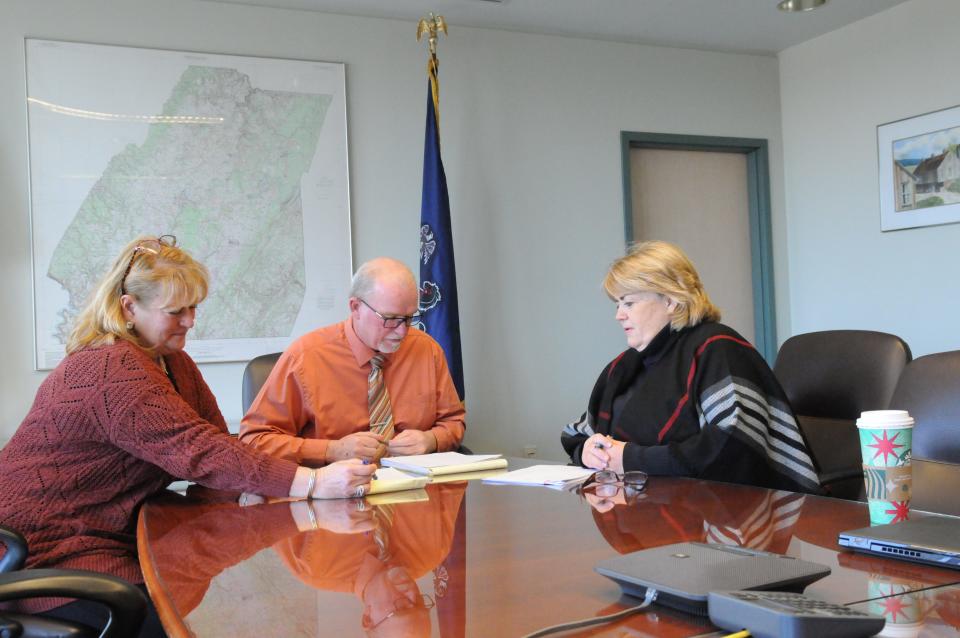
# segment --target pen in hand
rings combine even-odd
[[[376,473],[375,471],[372,475],[372,480],[378,480],[378,478]],[[363,459],[362,464],[366,465],[370,464],[370,460],[364,460]]]
[[[595,450],[606,450],[607,448],[612,446],[612,442],[608,436],[603,435],[595,440],[594,441],[593,446]],[[609,462],[609,458],[605,460],[598,456],[598,459],[603,465],[597,469],[607,469]]]

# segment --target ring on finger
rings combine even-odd
[[[365,492],[365,487],[361,485],[357,487],[355,493],[355,497],[359,498],[364,496]]]

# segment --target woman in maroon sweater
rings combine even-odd
[[[117,576],[144,587],[136,553],[135,526],[139,505],[175,479],[188,479],[212,488],[259,493],[267,496],[325,498],[363,495],[375,467],[352,459],[314,470],[264,455],[228,436],[226,424],[194,361],[183,351],[186,333],[194,326],[196,307],[207,295],[208,277],[206,269],[176,245],[173,237],[132,241],[118,257],[79,316],[67,343],[67,356],[43,382],[28,415],[0,455],[0,522],[23,533],[29,544],[28,567],[85,569]],[[26,610],[81,620],[96,604],[43,599],[23,604]],[[152,609],[142,635],[163,635]]]

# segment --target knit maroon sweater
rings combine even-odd
[[[254,492],[272,496],[287,496],[297,467],[294,463],[270,458],[228,436],[226,425],[213,396],[192,359],[182,352],[165,357],[173,382],[145,352],[124,340],[113,345],[82,350],[66,357],[41,385],[29,414],[0,455],[0,523],[23,533],[29,544],[27,567],[77,568],[115,575],[134,583],[143,582],[137,559],[135,536],[136,515],[142,502],[175,479],[188,479],[212,488]]]

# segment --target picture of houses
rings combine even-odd
[[[899,140],[893,141],[893,159],[895,208],[896,212],[960,203],[960,127],[954,127]]]

